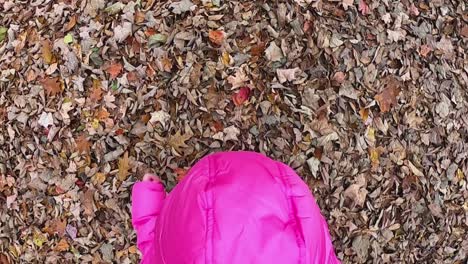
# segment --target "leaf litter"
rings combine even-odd
[[[468,142],[466,47],[468,33],[466,3],[458,1],[381,2],[370,0],[315,1],[311,0],[247,2],[210,0],[134,1],[5,1],[0,4],[0,194],[3,201],[0,223],[1,236],[0,263],[138,263],[139,254],[135,247],[135,234],[130,224],[130,188],[148,169],[160,175],[168,190],[184,177],[191,166],[205,154],[226,150],[255,150],[287,163],[300,174],[311,188],[328,222],[338,257],[345,263],[463,263],[468,256],[467,212]]]

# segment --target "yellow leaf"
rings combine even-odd
[[[99,127],[99,119],[95,118],[91,121],[91,125],[94,129],[98,129]]]
[[[225,66],[229,66],[231,62],[231,58],[228,52],[224,51],[222,54],[222,61]]]
[[[97,173],[92,177],[92,181],[94,185],[100,185],[105,182],[106,178],[106,174],[98,172],[99,173]]]
[[[380,150],[377,148],[372,147],[370,148],[369,149],[369,154],[371,162],[373,168],[377,167],[379,164]]]
[[[367,131],[367,135],[366,136],[369,141],[373,143],[376,141],[375,136],[375,129],[372,127],[368,127]]]
[[[36,231],[34,231],[33,237],[33,241],[36,246],[41,247],[46,241],[47,243],[47,238],[43,233]]]
[[[125,152],[123,158],[120,158],[118,162],[118,180],[123,181],[124,181],[128,178],[129,174],[130,165],[130,161],[128,157],[128,152]]]

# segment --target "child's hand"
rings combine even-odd
[[[159,177],[153,174],[145,174],[143,178],[143,181],[148,181],[157,183],[161,181],[160,180]]]

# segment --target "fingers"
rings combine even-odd
[[[159,182],[160,181],[158,176],[157,176],[153,174],[145,174],[143,178],[143,182],[144,181]]]

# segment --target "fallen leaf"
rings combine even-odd
[[[76,150],[80,153],[89,153],[90,151],[91,144],[88,139],[87,139],[85,135],[81,135],[76,138],[75,140],[76,146]]]
[[[181,14],[185,12],[192,11],[196,8],[196,4],[195,6],[190,0],[184,0],[170,4],[171,11],[176,14]]]
[[[81,195],[81,201],[84,215],[88,216],[93,217],[95,213],[94,204],[94,194],[95,190],[93,189],[88,189],[85,193]]]
[[[102,99],[103,92],[101,88],[101,82],[98,80],[94,79],[93,82],[92,91],[89,96],[89,97],[92,101],[97,102]]]
[[[44,60],[45,63],[50,64],[53,62],[54,57],[52,52],[52,48],[51,44],[49,40],[44,40],[42,41],[41,42],[41,48],[42,56]]]
[[[74,16],[71,16],[69,21],[65,27],[65,32],[69,31],[70,30],[76,25],[77,21],[77,15],[72,15]]]
[[[364,0],[359,0],[359,4],[358,8],[362,15],[367,15],[371,13],[371,12],[367,4]]]
[[[217,45],[221,45],[224,41],[225,36],[225,32],[218,30],[213,30],[209,31],[209,38],[211,42]]]
[[[34,231],[33,236],[33,243],[40,248],[44,243],[48,241],[46,236],[42,233],[38,231]]]
[[[177,131],[174,135],[170,135],[168,141],[169,146],[171,146],[175,150],[180,153],[181,152],[181,148],[185,148],[188,147],[186,143],[184,143],[192,137],[187,133],[183,135],[182,135],[180,131]]]
[[[240,133],[240,129],[233,125],[224,129],[223,131],[225,135],[224,136],[224,141],[232,140],[233,141],[238,141],[238,136]]]
[[[233,93],[232,99],[235,105],[238,106],[242,105],[244,102],[248,100],[250,93],[250,88],[248,87],[241,87],[239,91],[234,94]]]
[[[121,25],[117,25],[114,29],[114,36],[113,36],[116,41],[116,42],[120,43],[126,40],[132,33],[132,23],[128,22],[123,22],[123,24]]]
[[[427,57],[427,56],[432,50],[432,48],[428,45],[422,45],[420,48],[419,52],[421,56],[426,57]]]
[[[347,10],[350,5],[351,7],[354,3],[354,0],[342,0],[342,4],[344,9]]]
[[[67,222],[66,220],[62,220],[58,218],[53,218],[43,230],[45,232],[49,234],[49,235],[53,235],[56,234],[61,237],[65,234],[66,224],[67,226]]]
[[[413,4],[415,3],[411,3],[409,10],[410,11],[409,13],[414,16],[418,16],[420,12],[419,12],[418,8]]]
[[[245,73],[243,69],[244,68],[238,68],[234,76],[229,76],[227,79],[228,83],[230,83],[231,84],[233,89],[240,87],[245,85],[245,84],[249,79],[247,75]]]
[[[380,149],[378,148],[370,147],[369,150],[369,157],[373,168],[377,168],[379,166],[380,162]]]
[[[123,68],[122,64],[119,62],[114,62],[112,63],[104,70],[110,74],[111,79],[115,79],[121,72]]]
[[[283,83],[287,81],[291,82],[296,80],[296,73],[300,72],[300,69],[296,67],[297,68],[289,69],[277,69],[276,71],[279,83]]]
[[[346,77],[344,73],[342,72],[336,72],[333,77],[333,81],[334,81],[338,84],[342,84],[345,80]]]
[[[99,172],[97,173],[93,176],[91,180],[92,182],[95,186],[100,185],[105,182],[106,178],[107,178],[105,173],[101,173]]]
[[[105,8],[104,11],[110,15],[113,15],[119,13],[125,6],[126,5],[121,2],[117,2]]]
[[[67,241],[65,240],[67,239],[62,238],[57,244],[53,250],[59,252],[64,252],[69,250],[69,245]]]
[[[72,225],[67,224],[66,229],[65,229],[67,234],[68,234],[70,238],[75,239],[77,234],[77,228]]]
[[[118,164],[118,170],[117,179],[122,182],[126,180],[130,174],[129,172],[130,168],[130,161],[128,156],[128,152],[125,152],[122,158],[119,159]]]
[[[48,128],[50,126],[54,124],[54,121],[52,113],[48,113],[44,111],[39,118],[38,123],[40,125],[44,127],[44,128]]]
[[[156,111],[152,113],[151,112],[151,117],[149,121],[150,123],[154,124],[159,123],[164,127],[166,127],[166,122],[170,119],[170,115],[166,112],[161,110],[160,111]]]
[[[59,77],[55,77],[53,78],[46,78],[41,80],[40,82],[48,95],[50,96],[54,96],[62,92],[62,88],[61,83]]]
[[[424,173],[421,171],[409,161],[408,160],[408,165],[411,170],[413,173],[415,175],[419,177],[424,177]]]
[[[110,115],[110,113],[106,110],[107,109],[103,107],[99,109],[96,113],[95,117],[100,121],[104,121],[108,119]]]
[[[389,111],[391,107],[397,103],[397,96],[399,95],[400,91],[400,85],[398,81],[393,78],[390,78],[386,86],[383,91],[375,96],[375,99],[378,103],[381,111],[385,113]]]
[[[315,157],[311,157],[311,158],[307,160],[307,164],[311,173],[314,178],[317,178],[319,170],[320,160]]]
[[[67,44],[73,43],[73,35],[70,33],[68,33],[63,39],[64,43]]]
[[[468,38],[468,25],[464,25],[460,32],[460,35],[465,38]],[[1,36],[1,31],[0,34]]]
[[[9,28],[4,27],[0,27],[0,43],[3,42],[4,38],[5,39],[8,29]]]
[[[2,253],[0,253],[0,264],[10,264],[10,262],[7,256],[8,255],[6,255]],[[0,41],[1,43],[1,38]]]
[[[257,57],[262,55],[265,50],[265,43],[263,42],[261,42],[251,47],[250,52],[251,55]]]
[[[165,44],[167,40],[168,36],[164,34],[158,34],[160,33],[152,35],[151,35],[148,40],[148,46],[152,47],[152,46]]]
[[[276,44],[274,41],[270,43],[269,47],[265,50],[265,54],[268,60],[273,62],[276,61],[281,61],[282,57],[283,59],[283,54],[281,50]]]

